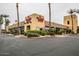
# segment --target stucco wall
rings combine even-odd
[[[31,23],[26,23],[25,26],[25,33],[27,31],[27,27],[29,24],[31,28],[29,29],[32,30],[36,30],[38,28],[44,28],[45,27],[45,23],[44,22],[46,21],[40,22],[39,23],[37,17],[40,15],[37,14],[33,14],[29,16],[33,19],[31,19]]]
[[[71,16],[69,14],[68,16],[64,16],[64,25],[68,26],[74,33],[77,33],[77,28],[78,24],[77,17],[76,15],[72,15],[73,18],[71,18]],[[73,19],[73,31],[72,28],[72,21]],[[69,21],[69,24],[67,24],[67,21]]]

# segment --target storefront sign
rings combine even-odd
[[[39,16],[37,17],[38,21],[39,22],[43,22],[44,18],[43,16]]]
[[[27,23],[31,23],[31,17],[29,16],[25,18],[26,22]]]

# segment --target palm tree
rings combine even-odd
[[[71,16],[72,24],[72,32],[73,30],[73,18],[72,14],[73,15],[75,11],[72,9],[71,8],[68,12]]]
[[[52,4],[48,3],[49,11],[49,29],[51,29],[51,5]]]
[[[9,26],[10,20],[8,19],[6,19],[6,23],[7,31],[8,33],[8,24]]]
[[[67,12],[71,15],[72,25],[72,31],[73,31],[73,14],[75,13],[79,13],[79,9],[71,9]],[[73,32],[72,32],[72,33],[73,33]]]
[[[20,34],[19,22],[19,6],[17,2],[16,5],[17,14],[18,26],[18,34]]]
[[[1,34],[1,30],[3,22],[3,15],[1,13],[0,18],[0,32]]]
[[[7,17],[9,17],[9,15],[3,15],[3,16],[5,19],[5,34],[6,32],[6,28],[7,24],[6,26],[7,22]]]

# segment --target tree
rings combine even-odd
[[[6,30],[7,22],[7,17],[8,19],[9,15],[3,15],[3,16],[5,19],[5,32],[6,34]]]
[[[3,22],[3,15],[1,13],[0,18],[0,32],[1,34],[1,30]]]
[[[5,21],[6,25],[6,28],[7,26],[6,32],[8,32],[8,26],[10,22],[10,20],[8,19],[6,19],[6,23]]]

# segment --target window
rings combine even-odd
[[[69,24],[69,21],[67,21],[67,24]]]
[[[31,25],[27,26],[27,30],[30,30],[30,26]]]

